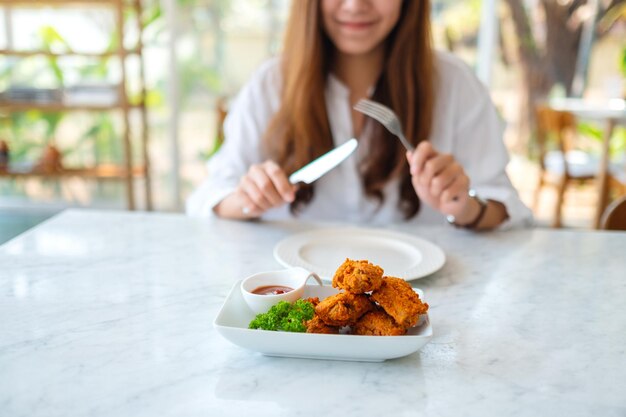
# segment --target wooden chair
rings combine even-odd
[[[557,202],[554,209],[553,227],[561,227],[562,209],[566,188],[573,183],[582,183],[593,180],[598,176],[599,162],[589,154],[577,149],[575,145],[576,139],[577,120],[575,116],[568,112],[554,110],[544,106],[537,106],[536,111],[536,117],[537,137],[540,154],[540,172],[538,184],[535,193],[534,206],[537,207],[541,190],[545,184],[556,186],[557,192]],[[555,140],[556,149],[548,151],[548,141],[552,136]]]
[[[609,190],[611,190],[618,196],[622,196],[626,195],[626,151],[625,149],[622,159],[611,163],[609,167]]]
[[[626,195],[612,202],[603,213],[601,224],[601,228],[604,230],[617,230],[626,231]]]

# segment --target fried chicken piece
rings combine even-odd
[[[338,326],[340,327],[353,324],[364,314],[374,308],[374,306],[366,295],[361,294],[357,295],[348,293],[338,293],[338,294],[328,297],[319,303],[315,308],[315,312],[325,324],[332,326]]]
[[[312,319],[306,322],[305,324],[307,328],[306,333],[330,334],[339,334],[339,327],[326,325],[320,318],[317,314]]]
[[[379,304],[395,321],[399,325],[407,329],[413,326],[418,322],[420,314],[425,314],[428,309],[428,304],[422,302],[409,284],[404,280],[400,278],[390,277],[384,277],[381,287],[372,293],[371,299]]]
[[[407,329],[397,324],[394,319],[382,310],[378,310],[365,313],[352,327],[352,333],[358,335],[390,336],[406,335]]]
[[[378,289],[382,283],[383,269],[376,265],[370,263],[366,260],[353,260],[347,259],[337,270],[332,281],[332,286],[336,288],[341,288],[348,292],[355,294],[360,294]]]
[[[310,297],[305,300],[309,302],[314,306],[314,307],[318,305],[320,301],[318,297]]]

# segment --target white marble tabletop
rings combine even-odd
[[[280,267],[272,256],[272,247],[286,235],[326,225],[191,220],[179,215],[84,211],[67,211],[0,247],[0,417],[41,416],[369,416],[626,416],[626,233],[534,230],[474,234],[452,228],[398,227],[440,245],[447,254],[447,264],[432,276],[412,282],[425,291],[435,336],[421,351],[403,358],[379,363],[347,362],[266,357],[231,344],[212,329],[212,322],[233,283],[251,273]]]

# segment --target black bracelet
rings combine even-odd
[[[447,216],[447,221],[456,227],[460,228],[471,229],[475,229],[479,225],[483,218],[487,210],[488,202],[484,200],[477,196],[474,190],[470,189],[468,193],[470,197],[479,203],[480,207],[479,212],[476,217],[472,222],[463,225],[456,223],[454,216]]]
[[[487,202],[483,200],[476,197],[473,198],[480,204],[480,210],[476,218],[470,223],[465,225],[461,225],[460,227],[468,229],[475,229],[480,223],[485,215],[488,204]]]

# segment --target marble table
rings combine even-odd
[[[538,230],[511,231],[476,234],[447,227],[398,226],[394,228],[434,241],[446,251],[448,261],[437,273],[412,283],[424,290],[435,335],[430,343],[414,355],[379,363],[346,362],[266,357],[231,344],[212,329],[212,322],[233,283],[251,273],[280,267],[272,256],[273,246],[287,235],[331,224],[257,223],[191,220],[180,215],[69,210],[0,247],[0,416],[32,416],[369,416],[626,416],[626,233]]]

